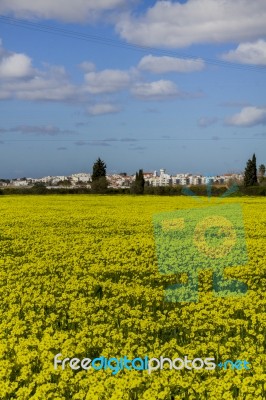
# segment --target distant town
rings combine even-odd
[[[178,173],[174,175],[167,174],[165,169],[160,169],[159,171],[147,172],[143,172],[145,183],[150,186],[156,187],[160,186],[181,185],[185,186],[194,185],[204,185],[210,183],[218,185],[227,185],[233,182],[243,183],[244,176],[243,174],[233,173],[214,176],[210,176],[196,175],[188,173]],[[8,180],[9,179],[0,179],[0,186],[19,187],[31,187],[37,184],[41,184],[45,185],[47,189],[67,187],[85,187],[90,188],[92,175],[89,173],[84,173],[76,173],[69,176],[48,176],[40,178],[20,178]],[[117,174],[107,174],[106,176],[109,188],[130,188],[130,186],[135,179],[135,175],[127,175],[127,173],[121,173]]]

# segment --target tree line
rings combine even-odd
[[[261,184],[266,183],[264,178],[265,172],[265,165],[261,164],[258,169],[258,175],[257,172],[256,157],[254,153],[252,158],[248,160],[246,166],[244,174],[244,180],[243,184],[246,189],[250,187],[257,186]],[[99,157],[98,160],[93,164],[92,182],[91,186],[92,190],[99,193],[106,192],[108,185],[106,177],[106,165]],[[146,189],[145,191],[145,180],[143,174],[143,170],[139,169],[135,176],[135,181],[131,184],[130,193],[136,194],[153,193],[157,191]],[[245,193],[248,193],[248,190],[244,190]],[[162,190],[157,190],[160,192],[165,192]],[[261,193],[265,191],[257,191]],[[175,190],[171,191],[175,193]],[[256,192],[253,190],[254,194]],[[197,192],[200,190],[196,190]]]
[[[47,189],[43,183],[37,183],[31,188],[13,188],[7,187],[3,189],[0,189],[0,194],[86,194],[94,193],[97,194],[132,194],[141,195],[145,194],[154,195],[182,195],[184,187],[180,185],[170,186],[150,186],[149,182],[145,182],[143,172],[143,168],[136,172],[135,179],[129,188],[108,188],[108,183],[106,175],[106,164],[100,157],[93,163],[91,184],[91,188],[81,187],[71,188],[63,187],[59,189]],[[257,170],[256,155],[253,154],[252,158],[247,161],[244,173],[244,178],[243,185],[239,185],[239,189],[236,195],[266,195],[265,165],[261,164]],[[194,185],[196,186],[190,187],[196,195],[206,195],[206,185]],[[220,187],[212,186],[212,196],[220,196],[228,189],[225,187]]]

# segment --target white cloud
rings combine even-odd
[[[53,66],[48,68],[44,71],[36,71],[35,75],[29,79],[22,79],[18,80],[4,81],[2,85],[4,90],[6,93],[8,98],[14,98],[24,100],[37,100],[60,101],[64,101],[76,99],[80,97],[80,92],[79,88],[69,82],[68,77],[63,67],[57,67]]]
[[[95,65],[89,61],[85,61],[78,66],[85,71],[83,84],[78,84],[72,83],[65,68],[61,66],[52,66],[48,64],[44,64],[42,69],[37,68],[33,68],[31,60],[27,55],[8,52],[2,47],[0,41],[0,99],[15,99],[29,101],[43,101],[66,102],[83,105],[88,104],[87,112],[91,115],[97,115],[120,112],[120,107],[112,103],[110,99],[98,98],[105,94],[112,94],[123,90],[127,90],[137,98],[145,100],[162,100],[175,97],[189,98],[191,95],[181,92],[178,88],[175,83],[169,80],[159,80],[151,82],[146,82],[140,81],[141,74],[138,68],[131,68],[130,70],[108,69],[100,71],[95,70]],[[159,58],[159,68],[162,69],[161,60],[158,56],[147,59],[153,63]],[[140,63],[145,63],[145,58],[143,58]],[[170,59],[170,65],[172,62],[171,57],[167,57]],[[171,66],[167,65],[168,71]],[[97,100],[92,99],[97,96]]]
[[[96,72],[90,72],[85,74],[86,91],[92,94],[113,93],[121,90],[127,87],[131,80],[130,73],[126,71],[106,69],[102,71]]]
[[[148,83],[139,83],[135,84],[131,90],[132,94],[136,97],[145,100],[161,100],[177,96],[181,96],[181,93],[173,82],[166,80],[161,80]]]
[[[114,93],[129,87],[132,81],[136,78],[137,74],[135,70],[126,71],[109,69],[97,72],[93,63],[88,61],[82,63],[78,66],[86,71],[84,75],[84,83],[80,85],[72,83],[64,67],[45,64],[42,69],[33,68],[31,60],[27,55],[18,53],[12,53],[5,50],[0,42],[0,82],[1,88],[0,95],[0,99],[14,99],[34,101],[68,101],[83,102],[87,101],[89,96],[107,93]],[[96,114],[111,112],[116,112],[114,106],[107,108],[102,113],[98,104],[90,112]]]
[[[120,109],[118,106],[108,103],[99,103],[88,107],[88,113],[95,116],[100,115],[112,113],[116,113],[120,111]]]
[[[183,3],[168,1],[158,1],[141,16],[133,16],[129,14],[122,15],[117,23],[116,28],[122,38],[126,39],[127,41],[142,45],[167,47],[172,48],[188,46],[199,43],[217,43],[250,40],[260,37],[266,33],[266,0],[189,0]]]
[[[185,59],[166,56],[157,57],[151,55],[147,55],[142,58],[138,64],[138,68],[142,70],[146,70],[155,73],[179,72],[188,72],[199,71],[204,68],[204,61],[201,59]]]
[[[22,18],[31,18],[35,17],[43,19],[56,19],[68,22],[75,22],[88,21],[88,19],[94,19],[100,12],[107,11],[126,5],[126,0],[75,0],[75,3],[71,0],[1,0],[0,5],[0,14],[9,14],[11,13],[17,17]]]
[[[261,39],[257,41],[252,43],[247,42],[239,44],[235,50],[231,50],[227,53],[224,54],[220,57],[224,60],[231,62],[236,62],[244,64],[261,65],[266,65],[266,41]]]
[[[2,41],[0,39],[0,79],[13,79],[26,78],[33,75],[34,71],[32,67],[31,59],[27,55],[20,53],[14,53],[8,52],[4,49],[2,45]]]
[[[0,61],[0,78],[8,78],[6,79],[13,78],[24,78],[29,76],[32,75],[33,71],[30,58],[23,54],[12,54],[2,58]]]
[[[265,125],[266,123],[266,107],[255,107],[249,106],[251,107],[245,107],[238,113],[229,118],[226,122],[229,125],[237,126],[242,127],[249,127],[262,124]]]
[[[76,100],[81,99],[83,95],[81,88],[71,83],[64,67],[45,65],[43,70],[33,68],[31,59],[25,54],[10,52],[3,48],[1,40],[0,41],[0,84],[1,88],[0,93],[0,100],[7,99],[34,100],[61,101]]]

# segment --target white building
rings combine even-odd
[[[80,182],[87,183],[91,180],[91,174],[87,173],[75,173],[77,174],[72,174],[70,178],[71,178],[72,181],[76,183]]]
[[[24,186],[28,186],[28,184],[27,180],[17,180],[13,181],[12,179],[11,183],[12,185],[17,187]]]
[[[155,175],[156,177],[156,171],[152,172],[143,172],[143,176],[145,180],[148,180],[154,177]]]
[[[160,169],[160,174],[158,177],[156,170],[155,172],[154,170],[153,177],[148,179],[148,183],[149,182],[151,186],[167,186],[171,184],[172,184],[172,179],[171,175],[167,174],[165,169]]]
[[[189,176],[189,184],[194,185],[198,185],[202,184],[203,178],[201,175],[193,175]]]
[[[243,174],[231,173],[233,174],[225,174],[221,177],[223,178],[225,183],[228,183],[230,181],[243,181],[244,177]]]
[[[113,188],[130,188],[131,183],[135,180],[135,176],[130,176],[118,174],[111,174],[113,175],[108,175],[106,176],[108,183],[108,187]]]
[[[171,179],[173,180],[173,184],[176,185],[187,185],[191,182],[189,180],[191,175],[189,174],[177,174]]]

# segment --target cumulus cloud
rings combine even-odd
[[[0,14],[12,14],[20,18],[26,18],[30,19],[34,18],[49,19],[56,19],[68,22],[79,22],[86,21],[93,19],[103,12],[112,10],[126,5],[129,2],[125,0],[75,0],[75,3],[71,0],[26,0],[1,0],[0,5]]]
[[[181,93],[173,82],[166,80],[159,80],[154,82],[144,83],[136,83],[131,90],[132,94],[136,97],[145,100],[160,100],[167,99],[173,97],[181,96]]]
[[[262,124],[262,125],[266,125],[266,107],[255,107],[249,106],[251,107],[245,107],[238,113],[234,115],[225,121],[229,125],[230,125],[242,127],[249,127]]]
[[[2,86],[7,98],[14,98],[22,100],[36,100],[59,101],[67,101],[76,99],[80,97],[80,92],[77,86],[70,83],[66,72],[63,67],[52,66],[48,66],[45,71],[36,71],[35,75],[27,80],[23,79],[17,80],[4,81]]]
[[[266,66],[266,41],[261,39],[252,43],[248,42],[239,44],[237,48],[226,53],[221,56],[222,59],[231,62],[235,62],[243,64],[260,65]]]
[[[117,32],[127,41],[146,46],[157,46],[173,48],[189,46],[193,44],[202,43],[217,43],[248,40],[258,38],[266,34],[266,0],[189,0],[183,3],[168,1],[158,1],[141,16],[128,14],[122,15],[116,25]]]
[[[85,74],[85,83],[86,85],[85,90],[89,93],[93,94],[112,93],[119,91],[127,87],[131,80],[130,73],[126,71],[118,70],[107,69],[102,71],[96,72],[89,72]]]
[[[100,103],[88,107],[88,113],[95,116],[100,115],[114,113],[116,113],[120,111],[120,109],[118,106],[108,103]]]
[[[181,72],[190,72],[199,71],[203,69],[205,65],[203,59],[185,59],[166,56],[157,57],[151,55],[147,55],[142,58],[138,64],[138,68],[142,70],[146,70],[155,73]]]
[[[31,59],[26,55],[7,51],[0,45],[0,99],[13,99],[29,101],[42,101],[65,102],[74,104],[87,105],[87,113],[91,115],[99,115],[120,112],[120,107],[105,98],[104,94],[112,94],[127,90],[137,98],[145,100],[162,100],[177,97],[187,98],[199,96],[196,94],[187,94],[180,91],[174,82],[167,80],[159,80],[151,82],[144,82],[140,80],[141,76],[140,69],[148,68],[155,71],[166,71],[199,68],[192,64],[186,63],[187,60],[176,59],[169,57],[156,57],[150,56],[142,58],[140,62],[140,68],[132,68],[128,70],[112,69],[106,69],[101,71],[97,71],[95,65],[89,61],[82,62],[79,66],[84,72],[84,81],[80,84],[72,83],[71,79],[64,67],[44,64],[42,68],[33,68]],[[161,62],[166,60],[165,65]]]
[[[1,38],[0,41],[0,80],[25,79],[30,77],[34,75],[35,71],[32,66],[32,62],[30,58],[26,55],[22,53],[18,53],[7,51],[3,46]]]
[[[8,51],[2,46],[2,42],[0,40],[0,82],[1,88],[0,95],[0,99],[40,100],[59,101],[66,101],[81,98],[81,90],[75,85],[70,82],[64,67],[45,65],[43,70],[33,68],[31,59],[27,55]]]
[[[32,76],[34,72],[32,66],[31,59],[24,54],[17,53],[13,54],[6,54],[3,51],[2,57],[0,52],[0,78],[9,79],[13,79],[26,78]]]

